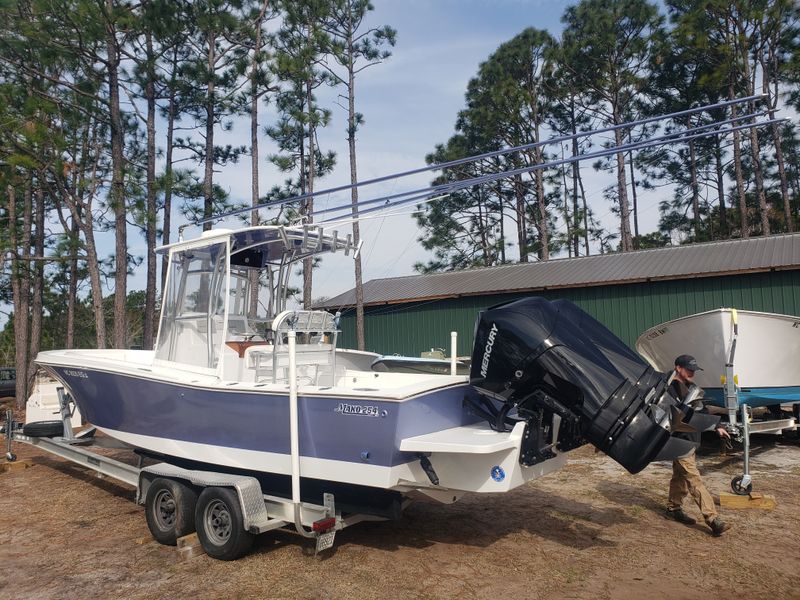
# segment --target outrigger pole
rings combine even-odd
[[[481,154],[418,168],[411,170],[349,184],[307,193],[280,200],[269,201],[258,205],[234,210],[193,222],[192,225],[198,226],[225,218],[258,210],[292,203],[311,198],[384,182],[426,172],[443,169],[524,150],[528,150],[565,141],[587,137],[622,129],[689,115],[704,111],[713,110],[764,98],[766,94],[758,94],[740,98],[652,117],[577,133],[550,138],[542,141],[493,151]]]
[[[661,136],[644,141],[614,146],[596,152],[527,166],[512,170],[489,174],[478,177],[460,180],[448,183],[367,200],[354,204],[347,204],[314,212],[312,216],[350,210],[354,207],[383,203],[383,205],[358,211],[359,216],[416,201],[421,201],[432,195],[448,194],[466,188],[538,170],[551,168],[571,163],[605,157],[620,153],[716,135],[722,135],[737,131],[786,121],[787,119],[775,119],[711,131],[703,131],[709,128],[763,115],[763,112],[714,123]],[[324,220],[320,223],[327,223],[343,219],[345,215]]]

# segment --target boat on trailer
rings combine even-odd
[[[666,376],[655,371],[598,322],[569,302],[529,298],[493,307],[479,314],[469,376],[410,371],[370,353],[338,348],[339,314],[288,307],[290,269],[299,261],[318,254],[357,251],[350,238],[315,227],[260,226],[234,230],[212,230],[158,250],[168,253],[168,271],[155,350],[64,350],[41,352],[35,361],[62,384],[85,418],[96,428],[164,464],[153,500],[147,500],[148,523],[160,513],[175,515],[176,498],[188,492],[183,488],[169,488],[181,472],[192,487],[210,478],[244,477],[271,497],[291,498],[297,510],[296,527],[301,528],[300,501],[322,507],[335,495],[338,511],[388,518],[398,516],[408,500],[421,496],[449,504],[468,492],[505,492],[563,466],[569,451],[589,441],[634,473],[653,461],[685,453],[684,441],[671,437],[677,402],[668,392]],[[219,501],[216,497],[197,507],[197,520]]]
[[[176,535],[196,529],[207,552],[219,558],[236,558],[246,549],[250,535],[291,523],[302,535],[327,536],[347,524],[346,512],[379,517],[396,516],[410,498],[420,496],[451,503],[467,492],[505,492],[565,465],[568,451],[590,442],[634,474],[653,462],[686,454],[688,442],[671,436],[677,430],[704,429],[703,420],[669,394],[666,376],[649,366],[602,325],[569,302],[527,298],[492,307],[478,314],[468,376],[458,374],[455,359],[450,373],[437,373],[440,367],[338,348],[339,317],[323,311],[293,309],[287,305],[291,267],[306,258],[330,252],[358,253],[351,236],[309,225],[216,230],[159,249],[170,257],[155,350],[64,350],[39,353],[35,362],[65,386],[60,401],[64,435],[54,440],[20,430],[8,410],[5,417],[6,455],[12,460],[11,439],[40,445],[59,455],[134,483],[156,540],[175,544]],[[323,221],[331,229],[355,212],[356,221],[369,213],[437,199],[453,192],[534,171],[633,149],[625,144],[592,153],[322,209],[305,217],[327,215]],[[211,216],[193,224],[205,224],[248,212],[434,170],[756,99],[749,97],[495,151]],[[134,471],[74,448],[86,435],[72,436],[67,420],[73,401],[93,426],[163,462]],[[780,122],[774,119],[750,123],[758,113],[678,131],[637,144],[636,149]]]
[[[667,372],[672,369],[676,356],[688,353],[694,356],[703,370],[695,372],[694,380],[704,391],[707,401],[725,408],[725,392],[726,364],[735,362],[734,369],[738,390],[738,402],[753,407],[800,402],[800,370],[797,365],[800,354],[800,317],[780,314],[725,308],[721,308],[680,318],[654,326],[641,334],[636,343],[636,350],[656,369]]]
[[[693,383],[703,390],[703,400],[719,413],[728,415],[725,426],[734,440],[743,443],[743,472],[731,479],[731,489],[735,494],[748,495],[754,487],[750,473],[750,437],[752,433],[797,435],[800,418],[800,376],[797,370],[797,358],[800,354],[800,317],[728,308],[722,308],[683,317],[655,326],[642,333],[636,343],[637,350],[653,368],[668,371],[673,368],[675,358],[686,353],[694,355],[702,369],[694,373]],[[760,418],[754,419],[752,408],[763,408]],[[791,404],[791,414],[784,411],[781,404]]]

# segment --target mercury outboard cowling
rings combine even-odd
[[[476,325],[470,380],[479,393],[500,410],[488,410],[499,429],[503,422],[523,419],[528,422],[521,460],[526,465],[552,457],[552,448],[567,450],[588,441],[633,473],[639,472],[655,458],[666,459],[664,450],[670,439],[669,422],[670,407],[677,402],[668,392],[666,376],[653,370],[604,326],[569,301],[532,297],[496,306],[480,313]],[[558,414],[558,427],[552,418]]]

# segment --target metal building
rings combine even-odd
[[[478,312],[490,306],[531,295],[571,300],[603,323],[631,347],[640,333],[651,326],[682,316],[722,307],[730,307],[800,316],[800,233],[737,240],[733,240],[533,263],[521,263],[488,268],[372,280],[364,284],[366,348],[379,353],[394,353],[415,356],[432,348],[448,348],[451,330],[459,333],[458,354],[471,354],[474,321]],[[321,303],[317,307],[342,312],[341,347],[355,347],[355,291],[351,290]]]

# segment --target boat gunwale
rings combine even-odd
[[[289,385],[268,383],[260,384],[256,382],[240,382],[218,379],[214,376],[189,372],[185,373],[211,379],[217,379],[216,383],[196,381],[178,381],[167,379],[168,374],[141,366],[127,367],[124,372],[107,366],[66,363],[66,361],[41,361],[37,355],[35,362],[49,371],[48,367],[94,371],[125,377],[147,379],[180,388],[218,392],[255,393],[272,396],[288,396]],[[433,378],[447,377],[451,381],[406,395],[388,393],[378,389],[373,392],[365,392],[365,390],[353,390],[353,393],[343,393],[340,386],[302,386],[297,389],[301,396],[356,400],[392,402],[398,403],[415,399],[430,393],[452,388],[470,386],[467,376],[457,376],[432,374],[424,380],[429,381]],[[417,375],[402,373],[377,373],[370,371],[354,371],[350,373],[362,373],[366,375]],[[284,391],[274,386],[283,385]],[[454,376],[459,381],[453,381]],[[56,353],[60,351],[46,351]],[[236,386],[229,385],[236,382]]]

